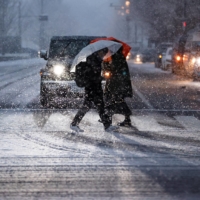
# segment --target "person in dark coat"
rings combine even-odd
[[[110,58],[112,58],[110,63],[106,62],[103,63],[103,71],[105,72],[107,71],[112,74],[110,74],[110,78],[106,78],[106,84],[104,93],[105,97],[105,101],[106,103],[105,108],[110,117],[111,123],[112,121],[112,115],[115,114],[121,114],[125,116],[125,118],[123,122],[118,123],[119,126],[131,126],[131,121],[130,117],[132,113],[127,104],[125,100],[126,97],[132,97],[133,94],[128,65],[124,56],[122,52],[122,47]]]
[[[101,70],[101,65],[103,57],[107,52],[105,49],[104,51],[99,51],[98,53],[94,53],[90,56],[87,57],[87,62],[88,68],[86,72],[85,71],[85,75],[87,78],[87,83],[85,87],[85,96],[83,104],[75,116],[70,126],[71,129],[76,131],[77,132],[82,132],[84,131],[78,127],[80,126],[78,126],[85,114],[89,111],[93,104],[96,106],[99,116],[104,126],[105,130],[113,129],[113,128],[109,119],[109,116],[105,114],[104,109],[103,91],[101,81],[102,81]]]

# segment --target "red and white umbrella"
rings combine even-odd
[[[75,72],[76,65],[77,65],[81,62],[85,62],[87,57],[96,52],[105,48],[108,48],[109,52],[110,53],[105,55],[107,56],[104,56],[104,59],[116,53],[122,46],[122,44],[121,43],[107,40],[99,40],[99,41],[92,43],[83,48],[76,56],[73,61],[72,65],[71,66],[70,72]]]

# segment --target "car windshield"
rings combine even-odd
[[[53,40],[50,45],[49,56],[50,58],[61,57],[70,57],[72,58],[76,56],[81,50],[83,48],[89,44],[89,41],[87,40]]]

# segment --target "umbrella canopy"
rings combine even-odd
[[[70,72],[75,72],[75,67],[81,62],[87,61],[86,60],[86,58],[92,54],[96,52],[105,48],[108,48],[109,52],[110,53],[103,57],[105,58],[108,57],[111,55],[112,55],[117,52],[122,45],[121,43],[116,42],[112,41],[100,40],[98,41],[90,44],[85,47],[78,53],[74,59],[72,64],[71,67]]]
[[[109,37],[107,38],[98,38],[91,41],[90,43],[95,43],[95,42],[103,40],[114,41],[122,44],[123,48],[122,52],[125,57],[126,57],[131,49],[131,48],[128,44],[113,37]]]

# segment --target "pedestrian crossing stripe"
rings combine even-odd
[[[131,120],[132,124],[138,131],[145,132],[153,132],[172,131],[180,130],[183,131],[196,131],[196,132],[200,131],[200,120],[193,116],[175,115],[177,116],[169,117],[165,115],[161,115],[159,112],[156,116],[155,114],[150,115],[152,114],[143,115],[131,116]],[[116,115],[119,117],[115,117],[115,120],[113,121],[121,121],[125,118],[121,115]]]
[[[173,117],[181,124],[182,124],[182,125],[186,130],[199,131],[200,131],[200,121],[196,118],[193,116],[177,116]]]
[[[136,117],[135,116],[131,117],[131,119],[132,121],[139,131],[145,131],[143,132],[148,131],[153,132],[164,131],[163,127],[159,124],[158,123],[155,119],[150,116],[138,116]]]
[[[40,131],[41,129],[44,131],[67,131],[71,122],[73,118],[77,112],[77,110],[72,110],[63,112],[59,111],[52,111],[45,110],[41,111],[19,112],[10,111],[12,112],[0,111],[0,125],[2,131],[11,130],[30,130],[34,131],[35,130]],[[187,131],[200,132],[200,121],[196,116],[175,115],[167,116],[161,113],[149,113],[145,114],[135,112],[131,117],[131,121],[133,126],[139,131],[144,132],[156,132],[177,131]],[[103,131],[103,125],[98,122],[99,116],[96,110],[90,110],[84,117],[80,124],[80,126],[93,129],[97,132]],[[115,125],[119,122],[124,120],[124,115],[113,115],[113,125]]]

